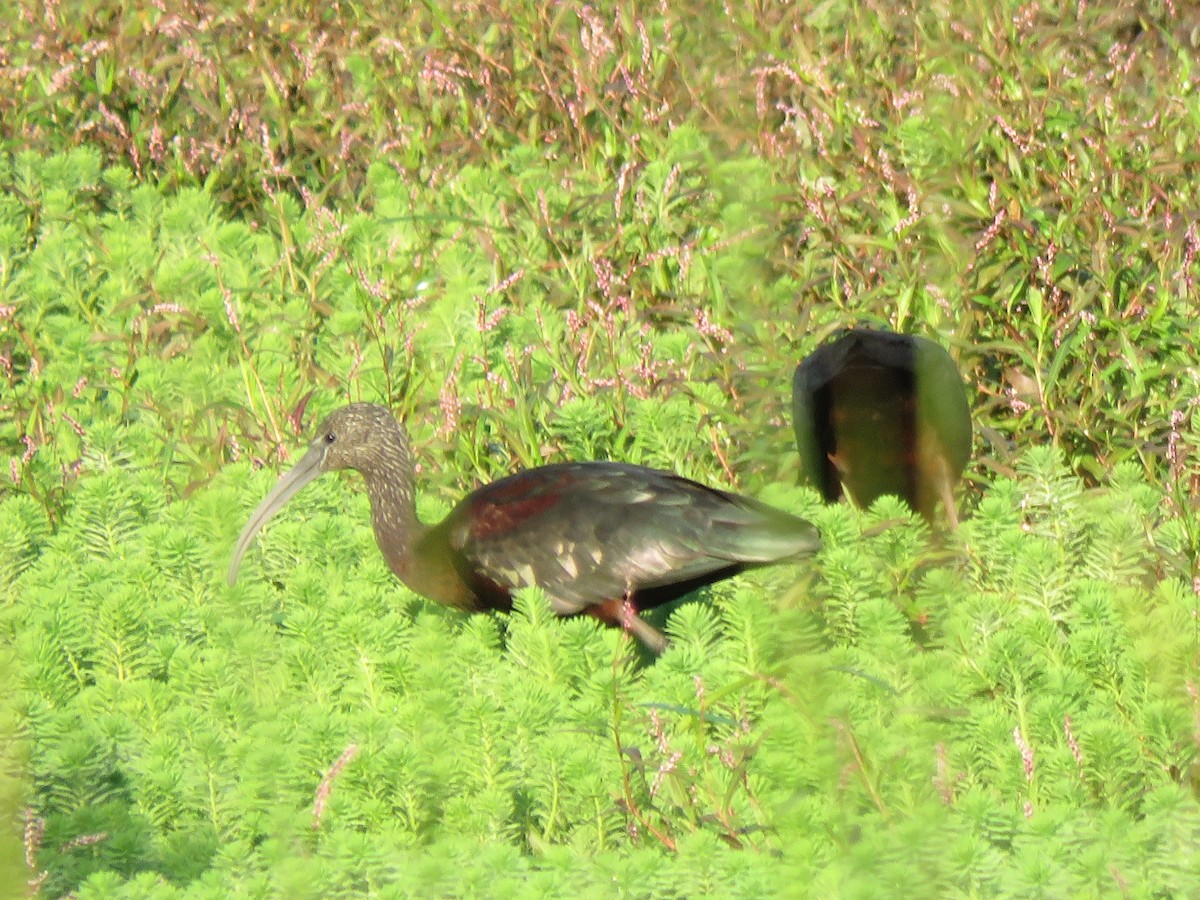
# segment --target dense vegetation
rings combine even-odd
[[[1174,3],[717,5],[339,4],[312,13],[274,2],[237,12],[195,4],[19,3],[5,13],[0,69],[0,685],[0,893],[54,896],[631,896],[1200,894],[1200,520],[1195,329],[1200,128],[1195,13]],[[827,544],[814,564],[745,575],[657,617],[675,643],[657,662],[589,621],[557,621],[534,590],[511,618],[462,617],[417,598],[392,579],[374,548],[357,480],[328,478],[307,489],[259,540],[233,590],[222,579],[236,532],[320,414],[351,398],[386,402],[405,417],[421,455],[422,515],[433,520],[474,484],[543,460],[608,457],[655,465],[757,495],[817,521]],[[951,349],[969,381],[978,434],[959,535],[937,536],[896,502],[826,508],[799,488],[786,404],[792,367],[835,328],[858,321],[934,335]]]

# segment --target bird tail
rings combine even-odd
[[[815,555],[821,549],[821,538],[818,529],[808,521],[759,502],[740,498],[741,502],[727,519],[728,528],[717,527],[718,546],[707,548],[731,560],[753,565],[803,559]]]

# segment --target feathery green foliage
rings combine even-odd
[[[0,891],[9,896],[16,896],[27,879],[21,844],[22,811],[24,802],[22,776],[25,766],[25,744],[19,737],[20,717],[16,691],[8,688],[0,692]],[[0,684],[15,685],[18,680],[18,670],[10,641],[0,638]]]
[[[0,707],[0,892],[107,897],[344,896],[815,896],[1200,895],[1200,563],[1198,382],[1194,345],[1198,125],[1192,13],[1177,5],[1050,4],[600,5],[581,6],[339,4],[313,14],[270,2],[245,10],[71,0],[44,7],[17,2],[0,62]],[[222,577],[237,530],[317,416],[350,398],[386,402],[405,417],[419,452],[422,517],[432,522],[476,483],[547,461],[604,457],[654,465],[758,495],[819,523],[826,545],[813,564],[745,575],[654,615],[674,643],[655,661],[589,619],[557,620],[538,590],[522,593],[513,616],[465,618],[398,586],[377,554],[356,479],[328,477],[307,488],[258,540],[234,589]],[[892,497],[861,512],[789,486],[797,467],[786,415],[791,368],[834,328],[858,322],[938,334],[965,370],[980,433],[959,535],[937,536]]]
[[[29,786],[46,826],[38,860],[48,873],[44,891],[137,896],[152,872],[162,895],[205,896],[213,890],[467,895],[595,890],[611,876],[633,897],[772,892],[798,878],[820,892],[866,896],[878,885],[959,893],[1106,892],[1116,879],[1143,892],[1193,893],[1200,884],[1187,860],[1200,843],[1194,666],[1200,600],[1179,576],[1161,576],[1157,491],[1124,470],[1122,484],[1085,492],[1053,451],[1027,453],[1016,480],[998,482],[963,529],[961,550],[947,555],[915,516],[885,502],[869,513],[818,507],[809,491],[775,489],[774,500],[815,517],[828,539],[808,584],[790,588],[797,572],[766,571],[709,591],[709,602],[681,605],[668,621],[673,647],[652,666],[634,663],[626,638],[587,619],[558,621],[540,591],[523,592],[510,619],[462,618],[420,600],[392,582],[373,546],[361,499],[336,481],[318,484],[294,522],[271,530],[244,581],[228,591],[221,580],[226,543],[189,540],[190,534],[233,534],[226,510],[255,494],[228,480],[164,509],[137,502],[157,476],[130,470],[117,497],[106,475],[82,481],[64,526],[22,576],[0,622],[25,671],[22,705],[30,736]],[[87,555],[97,504],[121,503],[125,530],[118,553]],[[320,785],[341,754],[345,762],[325,790]]]

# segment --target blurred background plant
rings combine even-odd
[[[1179,895],[1196,892],[1186,848],[1197,840],[1195,605],[1200,540],[1195,307],[1198,114],[1195,12],[1177,3],[648,4],[335,4],[325,8],[19,1],[4,17],[0,78],[0,650],[20,661],[19,728],[29,758],[24,829],[48,894],[196,890],[460,891],[500,883],[583,891],[574,853],[631,895],[773,892],[786,874],[838,894],[884,882],[982,893],[1102,891],[1128,883]],[[321,414],[350,398],[386,402],[405,417],[420,452],[424,515],[439,514],[474,484],[527,465],[567,458],[623,458],[750,491],[820,520],[829,545],[807,581],[757,575],[674,612],[675,651],[651,668],[628,666],[613,634],[549,619],[532,596],[508,626],[437,611],[392,583],[371,545],[363,498],[337,479],[313,488],[259,550],[261,580],[227,593],[219,578],[239,521]],[[820,509],[811,493],[789,489],[798,468],[787,415],[791,369],[835,329],[855,322],[929,334],[948,346],[967,378],[979,436],[966,490],[964,542],[948,551],[917,523],[872,532],[904,509]],[[321,830],[312,835],[312,792],[350,744],[358,748],[332,785]]]
[[[1168,443],[1184,448],[1184,481],[1194,480],[1196,370],[1189,340],[1196,250],[1192,49],[1192,14],[1161,6],[911,5],[723,8],[613,4],[570,10],[482,2],[446,14],[434,7],[362,3],[304,12],[270,3],[239,10],[168,4],[148,10],[76,2],[17,6],[0,69],[0,137],[11,152],[3,171],[3,334],[10,423],[1,436],[20,485],[55,515],[89,422],[69,410],[104,394],[126,417],[153,418],[172,483],[184,490],[241,451],[272,459],[297,432],[299,400],[310,391],[384,398],[437,432],[434,455],[460,454],[445,468],[479,477],[560,454],[621,455],[663,400],[678,394],[700,413],[699,433],[727,479],[753,471],[775,479],[789,450],[781,385],[795,360],[849,320],[937,334],[950,344],[974,388],[984,441],[977,470],[1011,471],[1013,446],[1051,441],[1089,481],[1130,457],[1166,480]],[[196,349],[215,366],[239,373],[240,388],[161,396],[143,368],[195,362]],[[191,365],[196,384],[212,374]]]

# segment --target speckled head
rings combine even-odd
[[[355,469],[363,474],[368,483],[388,483],[411,504],[412,461],[407,439],[403,430],[387,408],[377,404],[353,403],[334,411],[323,421],[307,451],[294,468],[284,475],[251,516],[237,543],[228,575],[229,584],[235,583],[241,560],[257,532],[304,487],[325,472],[337,469]]]
[[[340,408],[332,413],[323,421],[309,450],[310,454],[320,451],[321,456],[319,464],[321,472],[339,469],[355,469],[368,477],[378,471],[394,468],[398,462],[407,465],[412,461],[406,436],[390,411],[382,405],[365,403],[353,403]]]

